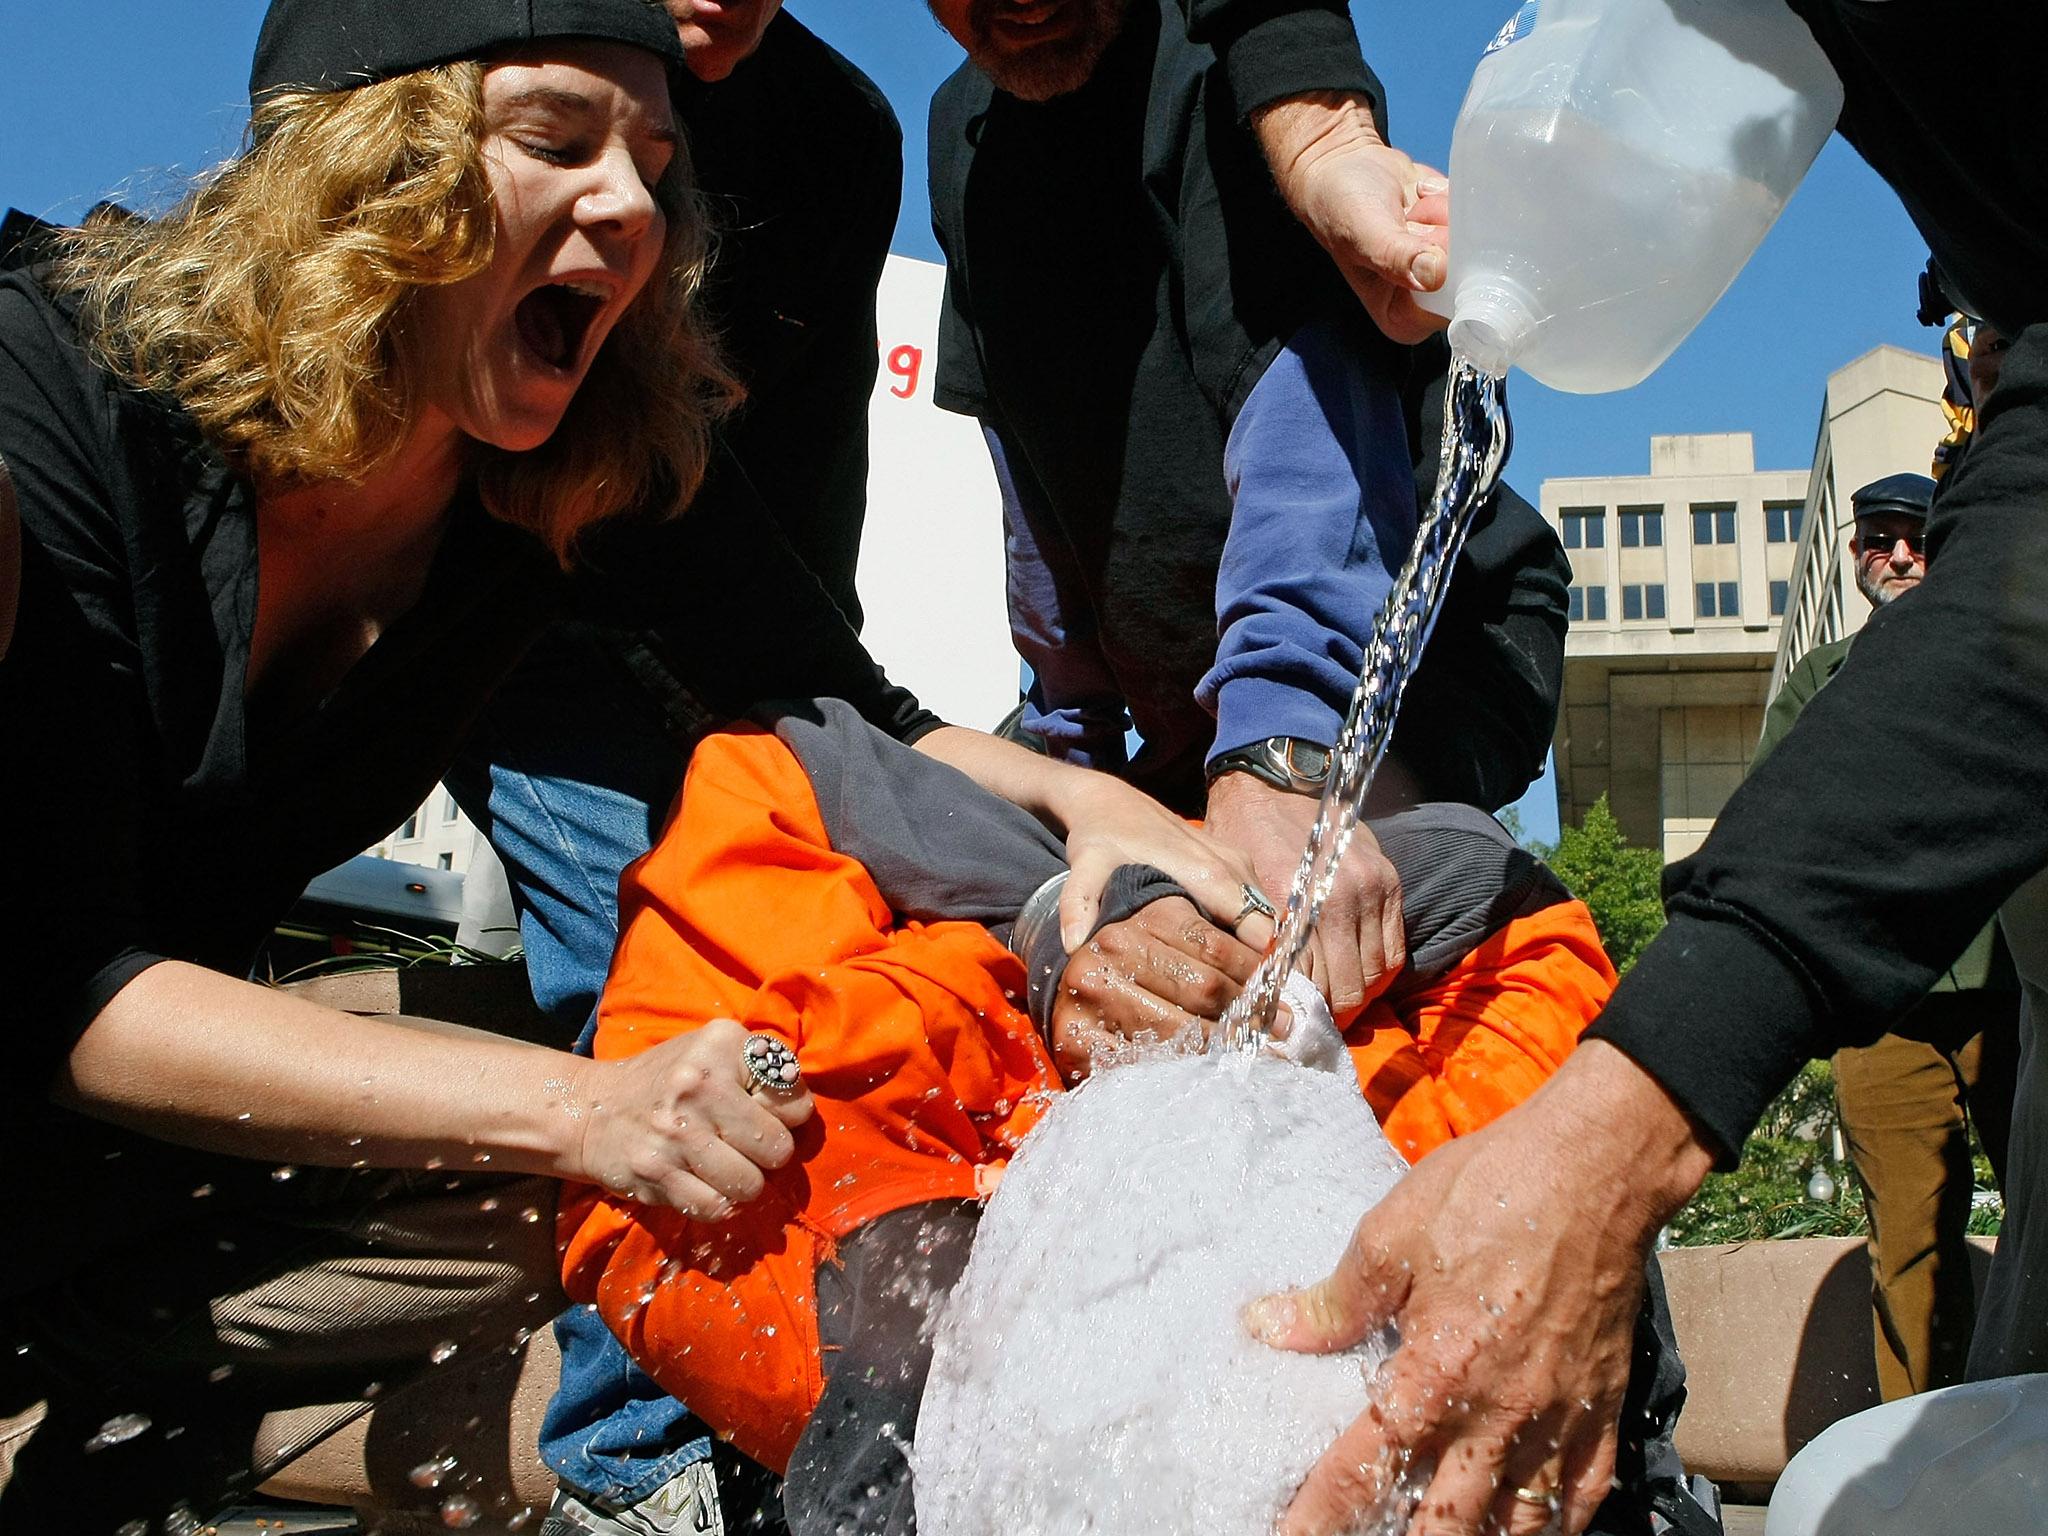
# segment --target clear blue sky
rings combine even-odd
[[[1845,145],[1832,141],[1774,233],[1719,307],[1657,376],[1631,392],[1607,397],[1558,396],[1518,376],[1512,390],[1518,441],[1508,475],[1532,500],[1543,477],[1643,472],[1652,433],[1751,431],[1761,467],[1804,467],[1811,459],[1824,380],[1831,370],[1883,341],[1931,352],[1935,337],[1914,324],[1915,281],[1927,253],[1894,197]],[[58,218],[78,215],[99,196],[117,195],[145,204],[174,194],[182,178],[233,152],[242,127],[247,63],[264,7],[261,0],[102,0],[55,6],[0,0],[0,33],[9,39],[5,88],[0,90],[0,202]],[[1467,77],[1482,47],[1514,7],[1513,0],[1440,0],[1426,7],[1382,1],[1353,7],[1367,53],[1388,87],[1395,140],[1419,157],[1446,167],[1451,130]],[[957,51],[916,0],[792,0],[789,9],[873,76],[894,104],[906,130],[906,188],[896,250],[937,260],[924,194],[923,120],[930,91],[958,61]],[[1554,830],[1554,803],[1534,795],[1524,814],[1532,834]]]

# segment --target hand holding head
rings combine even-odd
[[[1645,1256],[1656,1231],[1705,1175],[1712,1159],[1698,1132],[1657,1083],[1612,1047],[1591,1041],[1531,1100],[1480,1132],[1447,1143],[1425,1158],[1362,1223],[1334,1273],[1302,1291],[1263,1298],[1246,1310],[1249,1331],[1275,1348],[1316,1351],[1341,1348],[1391,1324],[1403,1341],[1377,1379],[1374,1406],[1343,1433],[1304,1483],[1281,1528],[1287,1536],[1330,1536],[1408,1487],[1422,1490],[1412,1530],[1470,1536],[1495,1529],[1531,1536],[1556,1518],[1566,1534],[1582,1530],[1608,1489]]]
[[[723,1221],[736,1205],[756,1198],[766,1186],[765,1174],[786,1165],[796,1154],[792,1131],[811,1117],[816,1105],[800,1078],[785,1086],[768,1087],[747,1057],[751,1038],[738,1022],[719,1018],[638,1055],[613,1062],[591,1063],[589,1095],[575,1106],[583,1121],[581,1157],[570,1175],[645,1204],[670,1206],[699,1221]]]

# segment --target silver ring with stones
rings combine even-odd
[[[1277,912],[1271,900],[1250,883],[1241,883],[1240,888],[1243,898],[1243,905],[1231,924],[1234,930],[1255,913],[1271,920],[1277,920]]]
[[[750,1092],[755,1088],[784,1092],[794,1091],[800,1087],[801,1071],[795,1051],[781,1040],[771,1035],[757,1033],[748,1036],[743,1046],[743,1060],[753,1082]]]

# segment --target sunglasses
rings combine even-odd
[[[1904,541],[1913,555],[1925,555],[1925,538],[1923,532],[1917,531],[1887,536],[1882,534],[1868,535],[1859,532],[1855,538],[1862,556],[1882,555],[1888,557],[1900,541]]]

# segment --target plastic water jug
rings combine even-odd
[[[1552,388],[1590,394],[1633,386],[1662,364],[1725,291],[1767,232],[1830,133],[1843,103],[1840,83],[1811,33],[1782,0],[1527,0],[1495,37],[1478,65],[1456,126],[1451,159],[1452,221],[1447,282],[1421,302],[1452,320],[1451,343],[1496,375],[1513,363]]]

